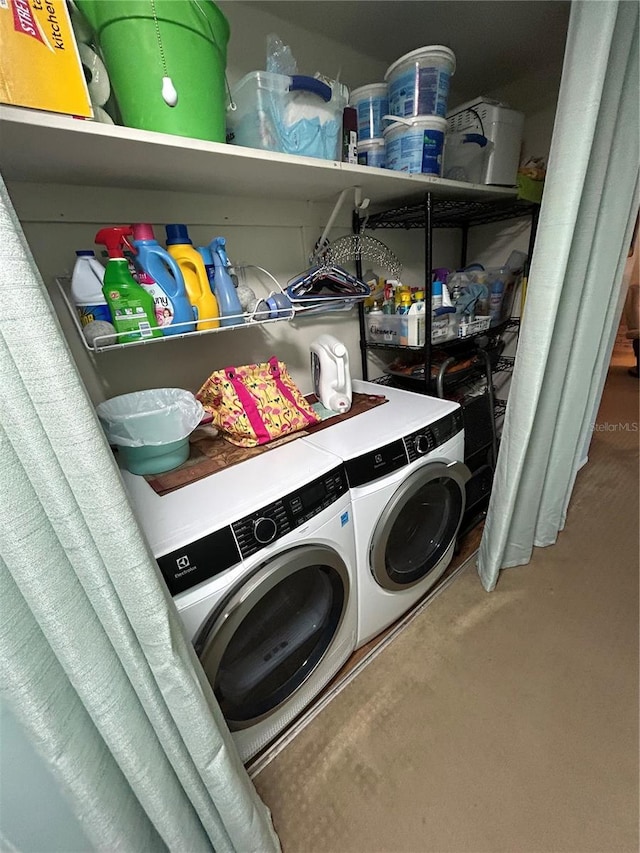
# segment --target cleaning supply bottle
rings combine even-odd
[[[162,334],[166,336],[195,331],[194,312],[187,296],[183,275],[177,262],[158,242],[155,238],[152,225],[145,223],[132,224],[133,239],[132,243],[135,254],[134,262],[136,269],[134,277],[143,288],[153,297],[157,323],[162,329]]]
[[[223,327],[237,326],[244,323],[243,310],[235,287],[226,268],[221,271],[226,278],[231,294],[231,299],[227,298],[224,282],[220,284],[220,258],[212,251],[213,241],[210,246],[198,247],[198,251],[202,257],[207,271],[211,288],[217,300],[221,318],[220,322]]]
[[[442,282],[437,278],[432,285],[432,311],[443,306],[443,286]]]
[[[403,288],[399,295],[399,299],[396,305],[396,314],[401,315],[401,319],[397,321],[397,327],[399,335],[399,342],[401,346],[407,346],[409,333],[409,320],[408,315],[411,305],[411,297],[409,288]]]
[[[345,413],[350,410],[352,402],[352,387],[349,366],[349,357],[347,347],[331,334],[321,334],[310,345],[312,379],[316,396],[325,408],[338,413]]]
[[[73,269],[71,285],[71,295],[81,323],[83,327],[94,321],[111,322],[111,316],[107,302],[104,297],[102,288],[106,268],[96,258],[93,250],[77,250],[76,254],[77,258]]]
[[[168,252],[176,261],[183,275],[186,291],[192,306],[196,309],[197,330],[202,331],[220,327],[218,303],[211,289],[205,266],[201,256],[194,247],[184,224],[166,224],[167,246]]]
[[[220,323],[224,326],[243,324],[244,318],[236,316],[242,314],[242,308],[234,285],[228,271],[231,265],[226,253],[226,238],[217,236],[209,245],[215,267],[214,288],[222,319]]]
[[[124,237],[133,235],[130,226],[102,228],[96,235],[95,242],[106,246],[110,258],[105,271],[103,286],[103,294],[109,307],[113,324],[119,335],[118,342],[123,343],[139,340],[143,338],[161,337],[162,333],[157,327],[153,297],[133,279],[129,271],[129,264],[123,253]]]
[[[386,280],[384,287],[384,295],[382,305],[382,312],[385,314],[391,314],[395,313],[395,287],[400,283],[394,280]]]
[[[411,304],[408,314],[407,346],[424,346],[425,340],[425,314],[424,291],[418,291],[415,295],[415,301]]]
[[[396,314],[408,314],[411,306],[411,295],[408,290],[401,292],[399,301],[396,308]]]
[[[499,278],[497,278],[492,281],[490,288],[490,312],[489,310],[492,325],[499,323],[502,317],[502,306],[505,288],[505,282]]]

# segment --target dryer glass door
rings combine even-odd
[[[340,629],[350,592],[348,570],[336,552],[322,546],[300,547],[277,556],[248,577],[216,612],[195,642],[196,649],[231,730],[246,728],[262,720],[289,699],[305,682],[331,647]]]
[[[390,590],[405,589],[418,583],[432,573],[434,581],[438,578],[438,569],[444,570],[443,560],[453,544],[464,513],[465,499],[465,483],[470,473],[462,463],[430,463],[414,471],[398,488],[385,508],[373,535],[370,552],[371,570],[377,582],[383,587]]]

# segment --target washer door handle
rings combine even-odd
[[[456,461],[450,463],[446,466],[448,470],[454,472],[459,476],[462,483],[468,482],[471,477],[471,470],[462,462]]]

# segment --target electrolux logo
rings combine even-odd
[[[190,558],[188,554],[185,554],[175,559],[177,570],[174,574],[174,578],[179,578],[187,574],[197,571],[197,565],[192,565],[190,562]]]

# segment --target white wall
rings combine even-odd
[[[266,36],[272,33],[277,34],[284,44],[289,45],[296,60],[299,74],[312,75],[317,71],[332,79],[338,78],[352,89],[376,80],[382,80],[388,64],[385,60],[378,61],[346,48],[320,34],[296,26],[260,9],[249,7],[237,0],[223,0],[217,3],[229,22],[231,32],[228,50],[228,78],[232,85],[249,72],[266,69]]]
[[[512,108],[523,112],[525,116],[523,140],[522,159],[530,157],[541,157],[548,160],[562,69],[557,66],[547,66],[542,63],[540,69],[533,75],[527,75],[508,82],[487,94],[491,97],[509,104]]]

